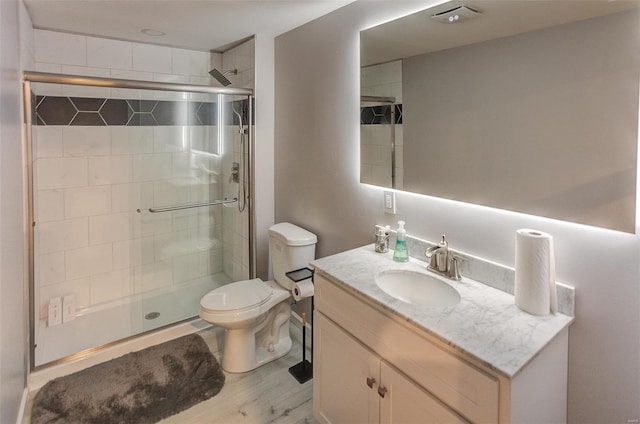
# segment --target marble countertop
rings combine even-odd
[[[552,339],[572,322],[574,318],[560,313],[546,316],[535,316],[521,310],[516,306],[512,295],[463,276],[461,281],[445,280],[459,292],[461,300],[457,305],[446,307],[430,307],[413,305],[392,297],[381,290],[373,279],[377,273],[391,269],[411,270],[436,275],[426,270],[427,263],[411,258],[408,263],[397,263],[392,260],[392,252],[381,254],[374,251],[373,244],[316,260],[311,263],[318,274],[327,277],[363,299],[413,323],[427,332],[441,339],[464,355],[469,355],[506,376],[511,378],[518,374]]]

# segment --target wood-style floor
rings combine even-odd
[[[224,387],[219,394],[184,411],[161,421],[162,424],[229,424],[240,423],[263,424],[271,423],[282,424],[317,424],[312,412],[312,380],[300,385],[288,372],[288,368],[301,361],[301,329],[291,324],[291,333],[294,346],[288,355],[248,373],[238,374],[225,373],[226,379]],[[222,331],[211,328],[198,332],[207,342],[215,357],[219,360],[221,356],[219,349],[222,339]],[[33,391],[29,396],[29,404],[23,420],[24,424],[30,423],[31,402],[37,391]]]
[[[284,357],[263,366],[251,372],[240,374],[225,373],[226,379],[224,387],[218,395],[183,412],[161,421],[162,424],[196,424],[213,423],[228,424],[241,423],[264,424],[270,423],[281,424],[317,424],[312,412],[312,380],[300,385],[288,372],[288,368],[301,361],[301,330],[292,324],[291,333],[294,345],[290,353]],[[215,337],[219,338],[219,333],[206,330],[200,333],[212,349],[220,344],[210,338]],[[221,354],[214,352],[214,356],[219,359]]]

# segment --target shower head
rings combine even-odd
[[[216,79],[219,83],[225,86],[231,85],[231,81],[227,78],[226,79],[226,75],[237,75],[239,70],[235,69],[226,71],[222,73],[218,70],[214,68],[209,73],[212,77]]]

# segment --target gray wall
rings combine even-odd
[[[569,398],[568,418],[571,423],[621,423],[640,418],[640,272],[638,261],[640,243],[638,236],[430,197],[399,192],[397,196],[397,216],[384,214],[382,189],[359,183],[359,70],[358,31],[427,6],[430,2],[371,2],[359,1],[276,38],[275,193],[275,221],[289,221],[315,232],[319,239],[317,255],[321,257],[373,242],[373,224],[393,224],[400,219],[406,220],[408,233],[434,241],[445,232],[452,247],[510,266],[514,264],[515,231],[520,228],[535,228],[552,234],[555,238],[558,280],[577,288],[577,318],[570,331]]]
[[[640,10],[629,11],[409,58],[403,60],[404,189],[410,191],[629,232],[635,232],[635,193],[638,129],[638,111],[628,105],[638,104],[638,89],[640,24]]]
[[[23,213],[21,127],[21,99],[18,12],[18,2],[14,0],[2,0],[0,4],[0,422],[7,423],[16,422],[25,384],[25,343],[24,272]]]

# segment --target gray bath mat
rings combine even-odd
[[[217,394],[224,384],[225,377],[218,363],[201,337],[197,335],[188,335],[138,352],[134,352],[64,377],[50,381],[38,392],[34,400],[31,420],[32,424],[55,423],[153,423],[184,410]]]

